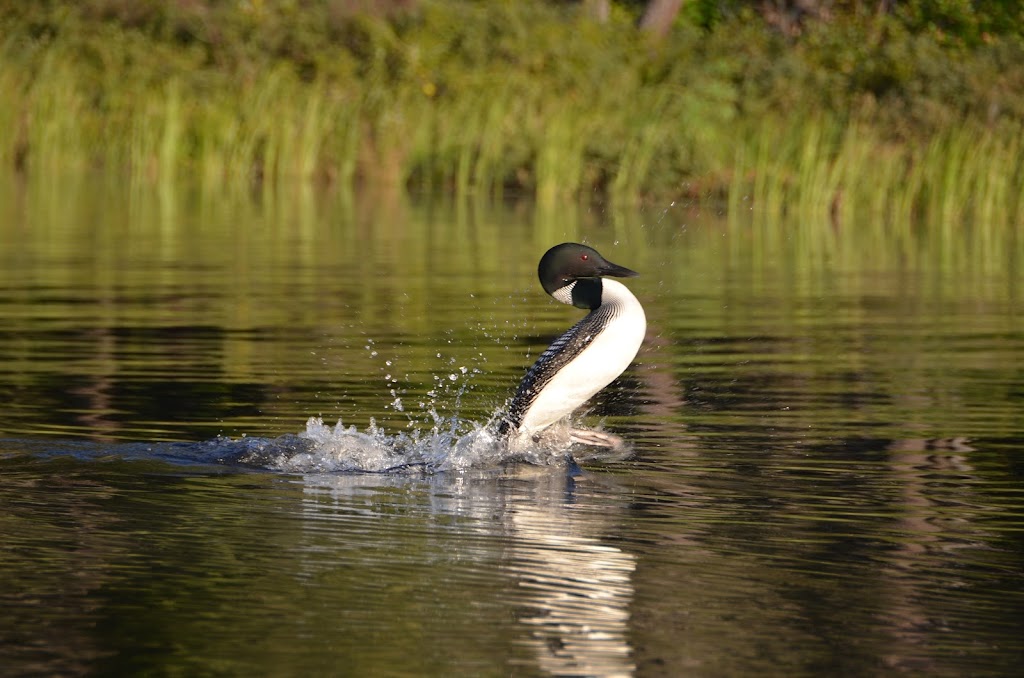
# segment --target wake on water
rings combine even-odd
[[[81,458],[159,459],[175,463],[238,466],[288,473],[352,473],[427,474],[494,469],[520,463],[542,467],[567,466],[576,461],[617,461],[631,455],[628,445],[599,449],[572,439],[571,433],[581,432],[569,419],[545,429],[541,438],[527,448],[512,450],[497,430],[505,408],[498,408],[484,424],[464,419],[457,414],[472,378],[479,370],[462,368],[434,379],[437,384],[420,404],[422,421],[407,412],[408,430],[392,434],[377,426],[373,419],[364,432],[339,420],[334,426],[326,425],[321,417],[309,417],[304,431],[272,438],[246,437],[236,439],[220,436],[206,441],[190,443],[125,443],[111,446],[85,442],[57,445],[18,441],[19,448],[48,456],[68,454]],[[388,408],[405,413],[394,378],[387,374],[392,400]],[[452,416],[443,416],[437,411],[441,402],[454,404]]]
[[[338,421],[334,426],[326,425],[320,417],[310,417],[303,432],[271,438],[245,437],[234,439],[221,436],[201,442],[104,444],[84,441],[66,441],[56,444],[51,441],[7,440],[0,447],[11,453],[19,452],[48,457],[69,455],[86,460],[161,460],[174,463],[245,467],[286,473],[309,474],[334,473],[431,474],[505,468],[515,463],[542,467],[572,466],[575,461],[617,461],[628,457],[632,450],[625,444],[614,449],[594,447],[572,440],[570,432],[578,434],[580,430],[567,420],[546,429],[541,439],[526,449],[510,449],[507,441],[496,432],[501,409],[483,424],[458,417],[442,418],[431,408],[432,422],[397,433],[389,433],[372,422],[364,432]]]

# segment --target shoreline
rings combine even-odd
[[[6,101],[0,124],[13,131],[0,141],[0,163],[34,174],[77,168],[122,172],[139,182],[172,181],[187,175],[215,187],[241,182],[265,186],[309,182],[352,189],[367,185],[500,197],[507,191],[532,195],[540,204],[591,198],[624,205],[667,200],[726,203],[731,211],[753,206],[769,214],[802,214],[834,222],[866,210],[885,222],[910,219],[975,220],[1012,224],[1024,217],[1024,93],[1024,46],[1011,35],[967,47],[938,32],[909,33],[890,17],[814,26],[794,41],[752,17],[704,30],[680,21],[665,41],[653,46],[621,12],[598,24],[579,12],[541,2],[498,4],[424,0],[409,15],[329,17],[329,3],[311,3],[308,13],[255,15],[233,6],[197,20],[180,7],[151,24],[68,2],[9,10],[0,19],[6,38],[0,45],[0,98]]]

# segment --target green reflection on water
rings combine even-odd
[[[923,437],[964,433],[938,430],[943,420],[973,426],[972,403],[1004,401],[1020,381],[1022,240],[1015,231],[968,224],[893,228],[878,224],[765,223],[672,205],[646,213],[611,212],[568,204],[542,210],[528,203],[447,202],[394,194],[353,197],[298,188],[292,193],[218,193],[161,184],[148,191],[105,177],[74,176],[26,183],[10,177],[0,185],[1,258],[3,382],[15,406],[3,429],[6,434],[43,433],[151,439],[293,432],[313,413],[363,426],[372,418],[394,428],[424,421],[426,411],[459,408],[464,417],[482,422],[502,403],[538,350],[579,316],[544,297],[534,278],[537,255],[559,240],[586,240],[643,274],[631,284],[646,305],[651,323],[647,348],[632,374],[648,401],[647,416],[676,425],[705,419],[709,403],[715,424],[744,425],[752,414],[779,427],[817,426],[828,421],[870,427],[880,418],[921,423]],[[997,428],[1013,412],[978,412],[985,428]]]

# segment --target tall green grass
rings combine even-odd
[[[923,221],[948,224],[1017,224],[1024,220],[1024,158],[1021,154],[1024,126],[1015,123],[993,128],[970,123],[941,131],[918,144],[893,142],[863,120],[797,116],[789,119],[766,118],[737,143],[729,193],[730,211],[737,213],[748,208],[766,222],[778,222],[780,217],[796,215],[814,221],[829,221],[837,226],[850,222],[863,223],[865,216],[878,223],[901,229]]]
[[[680,30],[666,48],[652,50],[622,17],[600,26],[581,14],[540,3],[461,3],[424,0],[420,15],[403,21],[361,17],[321,29],[315,20],[265,54],[227,36],[221,44],[187,43],[74,12],[7,17],[0,57],[0,126],[0,161],[42,174],[97,168],[128,173],[139,186],[197,178],[206,191],[258,185],[287,191],[304,184],[329,184],[348,189],[369,185],[496,196],[512,191],[532,194],[543,204],[595,196],[620,204],[678,199],[707,203],[723,201],[733,215],[751,213],[766,224],[795,215],[814,223],[874,222],[897,230],[923,219],[952,224],[1019,224],[1024,216],[1024,123],[1008,115],[992,121],[967,112],[952,118],[946,110],[924,121],[912,110],[900,126],[897,104],[866,98],[871,105],[831,106],[811,86],[835,82],[843,74],[814,72],[795,48],[775,65],[779,45],[766,35]],[[293,28],[261,24],[247,14],[243,28],[262,40]],[[41,22],[53,31],[45,40],[31,37]],[[234,10],[223,10],[216,20],[235,21]]]

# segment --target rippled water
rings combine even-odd
[[[1024,311],[1021,234],[967,223],[941,227],[864,224],[762,223],[753,215],[727,220],[675,204],[643,213],[377,197],[212,195],[167,187],[129,188],[99,179],[0,185],[0,536],[0,666],[3,674],[680,675],[1010,675],[1024,662]],[[553,243],[583,239],[643,276],[627,282],[647,308],[650,327],[637,364],[598,398],[582,422],[617,432],[633,447],[628,459],[574,449],[578,467],[558,453],[509,464],[485,429],[536,355],[580,314],[545,297],[535,278],[536,258]]]

